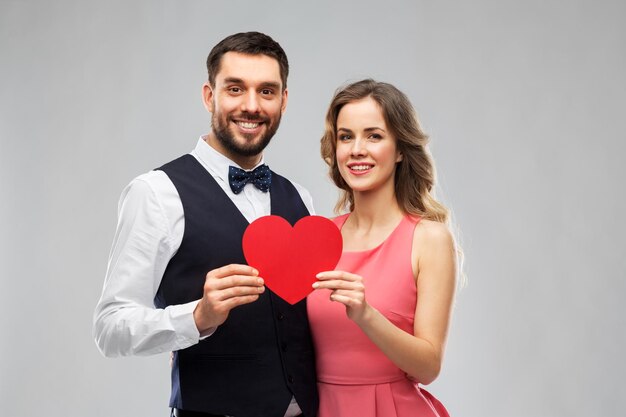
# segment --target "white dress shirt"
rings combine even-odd
[[[164,171],[156,170],[138,176],[123,190],[118,207],[118,223],[110,255],[103,291],[94,313],[94,336],[101,352],[108,357],[135,355],[147,355],[183,349],[198,343],[201,338],[192,315],[198,300],[184,304],[167,306],[164,310],[156,308],[153,301],[168,263],[180,247],[184,230],[184,212],[177,190]],[[228,180],[229,165],[239,166],[209,146],[202,136],[191,153],[212,176],[249,222],[271,213],[270,193],[261,191],[249,183],[240,194],[234,194],[230,188]],[[293,183],[309,212],[314,215],[312,199],[307,190],[297,184]],[[300,412],[293,398],[286,417]]]
[[[184,349],[199,342],[200,336],[192,315],[198,301],[156,309],[153,301],[167,265],[180,246],[184,230],[184,211],[177,191],[170,179],[163,171],[155,170],[136,177],[123,191],[118,206],[118,223],[110,256],[103,291],[94,314],[94,334],[98,347],[105,356],[147,355]],[[213,177],[249,222],[271,213],[270,193],[261,191],[249,183],[240,194],[233,194],[228,182],[228,166],[236,164],[209,146],[202,136],[191,153]],[[309,212],[313,214],[312,198],[304,188],[294,184]]]

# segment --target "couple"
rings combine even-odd
[[[343,236],[344,251],[336,270],[320,273],[311,296],[291,306],[267,289],[255,269],[245,264],[240,241],[248,223],[263,215],[276,214],[293,223],[314,211],[309,192],[264,166],[262,152],[275,133],[287,103],[288,60],[281,46],[265,34],[250,32],[228,36],[213,48],[207,59],[208,81],[203,87],[204,104],[211,116],[211,133],[201,138],[192,152],[134,179],[122,194],[119,206],[119,220],[102,295],[94,315],[94,333],[98,346],[106,356],[143,355],[173,351],[171,400],[172,415],[184,417],[217,416],[254,417],[310,416],[333,417],[448,416],[442,405],[418,385],[433,382],[440,370],[455,287],[455,244],[447,226],[448,210],[431,196],[435,171],[426,147],[427,139],[406,96],[391,85],[366,79],[337,90],[328,111],[321,149],[334,183],[344,191],[338,207],[350,212],[333,219]]]

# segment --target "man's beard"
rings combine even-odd
[[[215,113],[211,119],[212,129],[216,137],[222,146],[234,154],[245,157],[254,156],[260,154],[267,146],[276,132],[279,126],[281,118],[281,114],[274,120],[267,118],[260,120],[259,117],[255,117],[244,112],[241,117],[252,122],[261,121],[265,124],[267,128],[265,132],[258,141],[248,144],[241,144],[237,142],[232,132],[229,128],[229,122],[224,123]],[[252,139],[255,135],[247,134],[241,134],[245,139]]]

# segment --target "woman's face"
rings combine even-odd
[[[396,140],[386,125],[380,105],[370,97],[345,104],[338,114],[337,123],[337,137],[336,158],[339,171],[344,180],[354,192],[364,192],[376,190],[385,187],[393,187],[396,164],[403,158],[397,149]]]

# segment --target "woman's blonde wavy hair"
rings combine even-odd
[[[397,141],[397,148],[403,159],[397,163],[395,175],[395,195],[401,209],[407,214],[419,216],[423,218],[449,224],[449,209],[435,199],[432,193],[436,178],[433,160],[427,148],[429,138],[422,130],[415,112],[407,96],[391,84],[365,79],[340,88],[336,91],[326,115],[324,135],[321,140],[321,155],[329,167],[329,175],[333,181],[342,191],[335,208],[337,213],[347,209],[351,212],[354,208],[354,197],[353,192],[341,176],[336,162],[337,120],[340,111],[346,104],[370,97],[380,105],[387,126]]]

